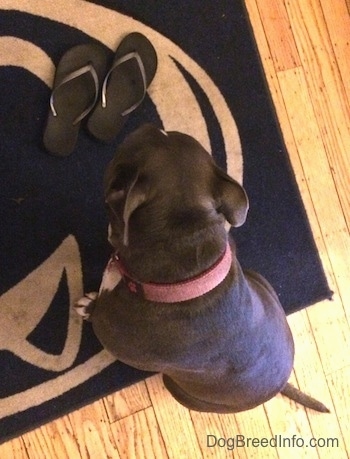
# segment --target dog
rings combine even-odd
[[[293,366],[294,346],[292,335],[277,295],[266,279],[252,271],[243,271],[236,257],[235,244],[229,237],[225,226],[226,222],[237,228],[245,222],[249,206],[247,194],[241,185],[217,166],[210,155],[193,137],[177,132],[165,132],[152,125],[143,125],[127,137],[108,166],[104,178],[105,199],[109,220],[109,240],[115,251],[106,269],[99,293],[90,294],[76,304],[77,311],[91,321],[94,332],[104,347],[122,362],[141,370],[162,373],[164,384],[177,401],[190,409],[207,412],[233,413],[251,409],[265,402],[280,392],[305,406],[321,412],[330,412],[323,404],[293,387],[288,382]]]

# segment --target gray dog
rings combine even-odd
[[[201,411],[225,413],[247,410],[265,402],[280,392],[301,404],[319,411],[329,412],[325,406],[287,383],[293,366],[294,350],[293,339],[277,295],[267,281],[257,273],[242,270],[235,255],[235,244],[228,240],[225,222],[237,227],[245,222],[248,209],[248,201],[245,191],[238,183],[217,167],[211,157],[195,139],[177,132],[165,132],[146,124],[127,137],[107,169],[105,177],[105,197],[110,221],[109,240],[116,252],[108,264],[99,294],[89,294],[75,305],[79,312],[91,321],[96,335],[106,349],[123,362],[139,369],[162,373],[165,386],[177,400],[188,408]]]

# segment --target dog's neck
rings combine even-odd
[[[165,303],[176,303],[191,300],[202,296],[209,292],[222,283],[230,271],[232,262],[232,250],[228,241],[224,252],[213,266],[193,278],[187,278],[180,282],[172,283],[143,283],[131,276],[119,256],[116,253],[109,263],[115,266],[119,272],[124,282],[132,295],[137,295],[146,300]]]
[[[226,230],[222,225],[218,225],[212,228],[200,230],[188,236],[179,238],[173,235],[151,242],[150,241],[144,242],[141,236],[137,243],[132,243],[127,247],[122,246],[118,252],[130,275],[141,282],[164,283],[174,283],[198,276],[215,264],[225,251],[227,243],[228,237]]]

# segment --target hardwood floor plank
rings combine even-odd
[[[121,459],[164,459],[168,458],[166,450],[154,412],[153,408],[148,408],[124,418],[112,425],[111,428],[119,453]]]
[[[349,363],[349,347],[350,341],[349,326],[346,318],[343,313],[344,305],[337,297],[333,302],[325,301],[309,307],[307,311],[307,314],[312,325],[313,334],[323,366],[326,375],[341,368]]]
[[[349,40],[350,22],[350,13],[345,2],[339,1],[330,2],[326,0],[320,0],[330,38],[342,80],[347,95],[348,103],[350,100],[350,81],[349,77],[350,73],[350,44]],[[343,32],[347,30],[347,34]]]
[[[273,61],[276,71],[286,70],[300,65],[300,60],[294,38],[291,28],[289,18],[284,3],[279,0],[269,0],[269,4],[267,9],[265,0],[258,0],[256,1],[264,28],[268,31],[267,35]]]
[[[311,98],[310,102],[314,108],[320,129],[321,139],[325,146],[327,154],[333,175],[337,177],[336,187],[349,229],[350,227],[350,157],[349,153],[350,137],[350,126],[349,119],[350,109],[345,88],[341,77],[323,13],[319,0],[286,0],[287,9],[297,46]],[[345,34],[349,34],[350,30],[344,30]]]
[[[278,76],[283,96],[286,102],[286,106],[292,129],[300,157],[302,166],[320,227],[321,232],[328,254],[332,269],[335,273],[335,294],[333,303],[327,303],[328,309],[324,307],[318,311],[314,308],[309,308],[308,313],[312,321],[317,321],[317,327],[315,324],[315,335],[319,343],[326,341],[321,353],[323,357],[325,372],[330,372],[349,364],[350,354],[344,352],[344,340],[349,334],[349,324],[347,320],[348,309],[343,306],[347,304],[350,298],[350,266],[348,262],[350,258],[350,238],[346,223],[335,185],[315,114],[311,103],[306,81],[302,69],[294,69],[286,72],[280,72]],[[328,337],[335,335],[332,343],[333,349],[329,348]]]
[[[131,415],[143,409],[150,407],[151,403],[145,382],[142,381],[138,383],[117,392],[104,398],[104,402],[109,421],[111,423]]]
[[[20,437],[7,442],[0,445],[0,457],[6,459],[29,459],[29,457],[26,451],[25,445],[21,437]]]
[[[61,459],[62,457],[77,458],[82,458],[76,436],[74,432],[75,428],[72,424],[68,416],[65,416],[53,422],[52,422],[22,436],[28,455],[29,459]]]
[[[272,459],[279,457],[276,448],[270,446],[262,447],[264,446],[255,447],[252,439],[256,438],[258,439],[267,438],[269,439],[273,437],[273,433],[266,415],[263,404],[251,410],[235,414],[236,423],[239,434],[244,436],[246,446],[245,448],[248,458],[265,459],[267,456]]]
[[[349,326],[345,317],[348,310],[346,306],[350,301],[346,299],[346,291],[342,293],[343,303],[338,293],[338,287],[328,251],[333,254],[332,247],[328,243],[328,239],[323,236],[325,225],[329,226],[331,231],[336,228],[335,222],[329,221],[326,211],[319,220],[319,209],[322,198],[318,185],[320,176],[324,175],[323,168],[330,169],[322,143],[318,140],[316,145],[312,145],[318,134],[317,120],[313,116],[312,125],[310,120],[304,130],[316,128],[316,135],[312,134],[306,144],[301,148],[299,137],[301,133],[299,128],[305,118],[304,103],[299,99],[295,105],[301,107],[294,110],[290,104],[288,108],[293,116],[292,125],[297,134],[295,140],[292,130],[284,129],[285,138],[288,148],[292,165],[301,194],[321,260],[327,276],[330,288],[335,291],[334,299],[331,303],[327,300],[306,309],[308,315],[313,325],[314,334],[320,349],[325,372],[329,373],[349,364],[349,354],[343,351],[344,343],[348,340],[349,332]],[[295,98],[294,94],[307,90],[304,82],[304,89],[300,89],[302,84],[297,77],[279,74],[282,89],[288,98]],[[331,172],[327,170],[329,185],[322,193],[331,194],[336,203],[338,199],[335,187],[331,188]],[[345,221],[340,219],[344,232],[340,232],[342,240],[348,238]],[[334,244],[336,248],[335,256],[333,256],[333,266],[337,266],[338,243],[335,239]],[[335,347],[329,346],[329,336],[334,336],[332,343]],[[312,157],[312,151],[317,151],[317,158]],[[323,164],[321,169],[317,168],[320,160]],[[300,118],[297,127],[293,120]],[[347,284],[346,275],[344,275],[343,285]],[[296,69],[297,74],[302,74],[302,69]],[[298,153],[305,156],[302,162]],[[321,161],[320,155],[323,150],[323,158]],[[309,170],[314,171],[311,177]],[[299,148],[295,147],[297,140]],[[338,213],[341,207],[338,203]],[[311,197],[310,189],[314,198]]]
[[[312,329],[306,310],[302,310],[296,314],[293,314],[287,318],[293,331],[296,350],[294,368],[299,389],[321,401],[330,409],[331,413],[329,414],[318,413],[311,410],[306,410],[313,438],[319,438],[336,437],[343,441],[340,427],[338,422],[326,376],[325,376],[318,348],[315,342]],[[329,458],[334,453],[334,449],[324,447],[321,452]],[[297,411],[303,410],[303,408],[297,405],[296,408]],[[339,453],[337,457],[347,457]]]
[[[239,431],[234,414],[221,415],[213,413],[203,413],[194,411],[190,411],[191,416],[201,450],[202,450],[203,458],[208,459],[212,458],[221,459],[232,458],[233,454],[236,459],[249,459],[245,448],[240,446],[239,442],[237,446],[236,436],[239,435]]]
[[[338,420],[340,424],[345,443],[345,447],[344,451],[350,452],[350,396],[349,398],[350,390],[350,367],[348,366],[329,375],[328,378],[329,383]]]
[[[296,441],[301,442],[302,440],[307,441],[312,435],[310,424],[305,409],[286,397],[279,394],[277,396],[265,403],[264,407],[271,430],[276,440],[276,449],[280,457],[284,459],[294,459],[295,457],[318,458],[317,450],[309,450],[307,446],[301,447],[296,446]],[[296,386],[297,386],[294,370],[289,381]]]
[[[74,435],[79,451],[76,456],[73,454],[65,456],[60,455],[60,459],[63,457],[89,459],[100,459],[106,457],[113,459],[119,459],[119,454],[111,430],[110,424],[102,400],[100,400],[77,411],[68,415],[71,422],[74,427]]]
[[[147,386],[155,413],[165,444],[169,458],[174,459],[187,459],[190,457],[194,459],[198,459],[202,458],[201,450],[192,421],[189,410],[178,403],[165,388],[160,375],[157,375],[146,380]]]
[[[286,142],[286,146],[289,148],[288,142],[294,142],[293,136],[288,134],[290,131],[290,127],[287,113],[285,108],[285,104],[280,89],[276,70],[271,52],[273,52],[269,45],[267,39],[263,23],[262,23],[259,10],[257,6],[256,0],[245,0],[246,6],[249,15],[250,21],[254,26],[254,35],[259,52],[268,86],[273,100],[276,113],[283,132],[284,139]],[[266,3],[260,3],[261,8]]]
[[[325,269],[332,288],[335,283],[332,269],[329,262],[328,255],[321,232],[320,226],[310,193],[301,162],[298,149],[290,123],[288,114],[278,78],[272,59],[269,46],[266,39],[265,31],[262,24],[256,4],[256,0],[246,0],[246,3],[250,19],[254,25],[254,33],[256,37],[259,50],[261,56],[268,85],[273,99],[276,112],[281,128],[285,144],[290,158],[291,164],[309,220],[315,241]],[[261,2],[261,7],[269,5]],[[302,71],[301,67],[298,68]]]

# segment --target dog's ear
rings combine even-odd
[[[223,214],[228,222],[233,226],[236,227],[243,225],[246,219],[249,207],[249,203],[247,195],[243,187],[236,181],[219,168],[215,167],[216,176],[215,193],[216,208],[218,212]]]
[[[123,242],[126,247],[129,242],[129,221],[130,217],[135,210],[142,204],[147,201],[148,195],[148,188],[145,181],[140,179],[139,175],[137,174],[130,186],[127,192],[124,208],[123,215],[124,227]]]
[[[123,243],[126,247],[129,242],[129,221],[132,214],[137,208],[147,200],[148,196],[148,190],[147,181],[141,177],[136,169],[127,167],[121,167],[114,171],[114,177],[113,182],[108,185],[109,190],[106,198],[106,202],[114,212],[118,209],[118,213],[122,217],[124,225],[123,236]]]

